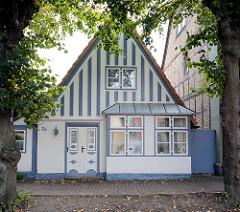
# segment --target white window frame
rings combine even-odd
[[[127,134],[128,138],[128,149],[127,151],[128,155],[143,155],[143,134],[143,130],[128,130]],[[142,146],[141,144],[142,150],[142,152],[139,154],[131,154],[130,151],[132,150],[129,150],[130,147],[129,146],[130,141],[129,137],[129,133],[132,132],[137,132],[135,133],[140,132],[141,132],[142,136],[141,141]]]
[[[123,89],[136,89],[136,69],[134,68],[122,68],[121,73],[120,77],[121,75],[121,83],[120,87]],[[134,87],[124,87],[123,84],[123,74],[124,70],[133,70],[134,72],[134,79],[135,83],[134,81]]]
[[[107,86],[106,84],[107,89],[120,89],[121,87],[121,69],[117,67],[115,68],[107,68],[107,74],[106,73],[107,81],[106,79]],[[109,78],[108,74],[109,74],[108,70],[110,70],[113,69],[119,70],[119,86],[117,87],[109,87],[108,84],[108,80]]]
[[[172,120],[171,122],[171,116],[156,116],[155,122],[156,126],[156,129],[171,129],[171,124]],[[169,120],[169,127],[158,127],[157,124],[157,118],[168,118]]]
[[[156,147],[155,151],[156,155],[159,155],[157,156],[162,155],[171,155],[171,146],[172,144],[171,140],[172,142],[171,135],[171,130],[156,130],[155,135],[156,140],[155,141]],[[159,132],[168,132],[169,134],[169,143],[168,141],[169,145],[169,153],[168,154],[164,153],[162,154],[158,153],[157,148],[158,145],[156,144],[160,143],[164,143],[163,144],[168,142],[158,142],[157,137],[157,133]]]
[[[113,129],[125,129],[126,127],[126,116],[111,116],[110,119],[110,128]],[[113,127],[111,126],[112,122],[112,118],[117,118],[115,117],[124,118],[124,126],[122,127]]]
[[[126,156],[126,130],[110,130],[110,155],[119,156]],[[112,142],[113,144],[112,139],[112,132],[124,132],[124,152],[121,154],[116,154],[112,152]]]
[[[94,128],[91,128],[87,129],[87,151],[96,151],[96,129]],[[89,137],[90,139],[89,135],[89,131],[93,131],[94,133],[94,140],[93,144],[90,145],[93,145],[93,148],[88,147],[90,146],[89,143]]]
[[[173,130],[172,133],[172,137],[173,141],[172,139],[173,147],[173,155],[188,155],[188,131],[184,130]],[[182,132],[186,133],[186,148],[186,153],[178,154],[180,153],[175,153],[174,148],[174,144],[177,143],[181,143],[179,144],[184,143],[185,143],[185,142],[174,142],[174,133],[176,132]]]
[[[143,116],[128,116],[128,128],[131,129],[142,129],[143,127]],[[141,127],[133,127],[129,126],[129,118],[141,118]]]
[[[188,129],[188,120],[186,116],[176,116],[172,117],[172,129]],[[178,118],[184,118],[186,121],[186,126],[184,127],[176,127],[174,126],[175,120],[176,119]]]
[[[79,141],[79,129],[77,128],[69,128],[69,152],[74,152],[78,151],[79,147],[78,149]],[[73,148],[72,150],[71,143],[71,133],[72,131],[76,131],[77,133],[77,135],[76,148]]]
[[[23,146],[23,150],[20,150],[21,153],[25,153],[26,151],[26,130],[22,130],[20,129],[18,130],[14,130],[14,132],[23,132],[24,134]],[[16,139],[16,141],[17,141],[17,140]]]
[[[127,90],[132,90],[136,89],[136,68],[125,67],[123,68],[115,67],[117,68],[113,67],[109,67],[105,70],[107,71],[106,76],[106,88],[108,89]],[[115,69],[119,70],[119,86],[117,87],[109,87],[108,85],[108,81],[109,77],[108,74],[108,70],[112,70],[110,69]],[[123,71],[125,70],[133,70],[134,72],[134,78],[135,84],[134,82],[134,87],[124,87],[123,84]]]

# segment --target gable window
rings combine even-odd
[[[110,155],[142,155],[143,153],[143,117],[141,116],[111,116],[110,119]]]
[[[107,68],[107,73],[106,77],[107,77],[106,83],[107,83],[106,87],[109,89],[135,89],[136,87],[136,69],[134,68]]]
[[[20,152],[25,152],[25,147],[26,139],[25,130],[17,130],[19,131],[15,131],[15,136],[17,145],[19,148]]]

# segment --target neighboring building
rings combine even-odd
[[[58,97],[59,102],[64,105],[57,111],[55,116],[39,121],[36,126],[39,130],[30,130],[21,119],[15,121],[16,138],[22,153],[22,157],[18,165],[18,170],[28,177],[39,179],[48,179],[86,177],[100,177],[105,176],[107,180],[140,179],[161,179],[190,177],[193,172],[213,173],[214,151],[214,131],[191,130],[191,126],[196,123],[192,116],[193,112],[186,108],[145,45],[120,35],[119,46],[125,54],[116,57],[110,55],[102,49],[95,49],[99,39],[93,38],[65,76],[60,84],[67,87]],[[200,164],[196,158],[202,158]],[[204,142],[198,140],[201,136]]]
[[[196,15],[185,19],[178,27],[174,29],[171,23],[169,24],[164,53],[162,64],[162,68],[165,74],[170,81],[172,85],[181,99],[184,103],[186,107],[195,112],[194,117],[198,123],[199,129],[211,129],[216,130],[216,163],[222,163],[222,135],[221,118],[219,113],[220,105],[220,101],[217,97],[211,98],[205,93],[197,95],[189,89],[192,87],[196,92],[201,86],[201,81],[203,78],[203,74],[199,74],[197,68],[186,68],[187,63],[179,49],[179,47],[177,51],[175,47],[185,46],[188,31],[191,34],[196,34],[198,31],[198,25],[195,23],[196,19]],[[217,53],[216,47],[210,47],[212,48],[209,52],[208,47],[209,49],[207,42],[200,47],[189,50],[185,53],[186,56],[191,58],[192,61],[199,61],[200,57],[199,51],[203,49],[206,51],[206,55],[209,60],[213,60]]]

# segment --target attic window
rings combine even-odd
[[[107,72],[106,79],[107,77],[106,83],[107,83],[106,87],[109,89],[135,89],[136,87],[136,69],[134,68],[107,68]]]

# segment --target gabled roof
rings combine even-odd
[[[91,52],[94,49],[96,45],[100,40],[97,38],[93,37],[74,63],[62,80],[59,85],[60,86],[65,86],[68,84],[69,80],[76,70],[80,63],[81,65],[90,51]],[[157,63],[155,59],[152,55],[147,46],[140,41],[140,35],[136,32],[137,37],[139,41],[138,43],[143,50],[144,50],[150,61],[155,67],[160,75],[175,98],[176,99],[178,104],[184,107],[186,106],[184,104],[169,81],[163,71]],[[191,116],[191,120],[194,125],[198,125],[197,124],[196,120],[192,117]]]

